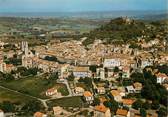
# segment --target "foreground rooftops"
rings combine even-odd
[[[83,95],[86,97],[90,97],[93,96],[91,92],[89,91],[85,91]]]
[[[107,108],[103,105],[97,105],[99,106],[95,106],[95,110],[98,111],[105,113],[108,109],[109,108]]]
[[[47,115],[45,115],[45,114],[40,112],[36,112],[34,115],[34,117],[47,117]]]
[[[111,93],[113,96],[120,96],[120,94],[118,90],[112,90]]]
[[[127,110],[121,109],[117,109],[116,115],[127,116],[128,112]]]
[[[156,74],[156,76],[160,78],[164,78],[168,77],[166,74],[158,72],[160,73]]]
[[[123,99],[122,102],[123,100],[123,104],[130,105],[131,105],[136,101],[132,99]]]

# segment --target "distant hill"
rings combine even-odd
[[[119,17],[121,18],[117,18],[112,20],[108,23],[104,25],[103,25],[99,28],[96,29],[92,31],[88,34],[86,34],[88,37],[88,39],[83,42],[85,46],[86,45],[87,45],[94,42],[95,39],[100,39],[107,43],[110,43],[114,41],[122,42],[123,41],[127,41],[131,39],[135,39],[137,37],[142,35],[143,31],[145,28],[145,24],[142,22],[128,19],[127,17],[126,19]]]
[[[89,33],[84,35],[84,36],[89,37],[82,43],[85,45],[91,44],[95,41],[93,40],[99,39],[103,41],[105,43],[109,43],[107,44],[113,43],[118,44],[125,43],[133,41],[137,41],[137,37],[140,37],[144,35],[147,37],[146,40],[150,40],[156,37],[156,36],[159,32],[163,32],[162,27],[165,27],[166,23],[165,25],[164,22],[158,21],[151,21],[133,20],[128,18],[124,18],[120,17],[120,18],[113,19],[108,23],[104,25],[101,26],[101,27],[94,30]]]

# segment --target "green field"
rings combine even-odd
[[[41,75],[40,77],[30,77],[18,80],[8,81],[3,81],[5,80],[0,81],[0,85],[8,88],[11,89],[27,94],[33,96],[41,98],[49,98],[45,96],[45,92],[50,88],[55,87],[63,94],[61,95],[68,95],[68,91],[65,85],[63,84],[59,84],[55,82],[57,81],[44,79]]]
[[[28,97],[21,94],[6,90],[7,89],[0,88],[0,103],[2,103],[4,101],[9,101],[13,103],[20,103],[27,102],[35,99]]]
[[[78,97],[72,97],[57,99],[48,101],[47,103],[49,106],[50,107],[56,106],[67,107],[80,107],[84,106],[84,104],[82,99],[79,95]]]

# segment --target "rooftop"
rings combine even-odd
[[[122,102],[123,100],[123,104],[130,105],[131,105],[136,101],[133,99],[123,99]]]
[[[136,82],[132,85],[135,87],[142,87],[142,84],[138,82]]]
[[[120,94],[118,90],[112,90],[111,93],[113,96],[120,96]]]
[[[163,78],[168,77],[166,74],[158,72],[160,73],[156,74],[157,77]]]
[[[128,112],[127,110],[121,109],[117,109],[116,115],[118,115],[127,116]]]
[[[73,71],[76,72],[88,72],[89,71],[89,67],[74,67]]]
[[[85,91],[83,95],[86,97],[90,97],[93,96],[91,92],[89,91]]]
[[[34,117],[44,117],[45,114],[40,112],[36,112],[34,115]]]
[[[98,111],[105,113],[108,109],[109,108],[107,108],[103,105],[98,105],[100,106],[95,106],[95,110]]]

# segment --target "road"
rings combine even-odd
[[[61,81],[57,81],[58,83],[62,83],[65,84],[68,90],[69,94],[68,96],[73,96],[74,95],[71,89],[67,80],[65,78],[64,80],[60,82]]]

